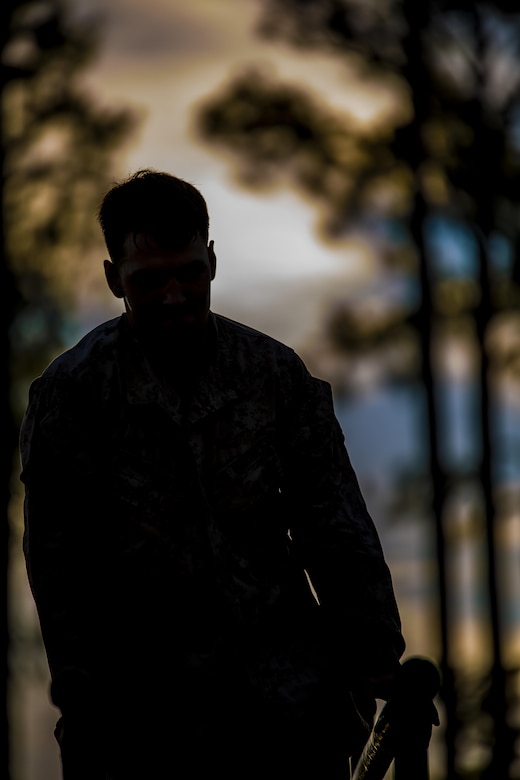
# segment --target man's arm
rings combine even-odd
[[[345,444],[343,434],[334,413],[331,390],[329,385],[304,373],[297,413],[292,420],[291,444],[288,456],[288,488],[294,509],[291,531],[296,553],[307,571],[326,615],[331,644],[347,663],[363,691],[378,698],[386,698],[405,646],[390,572],[385,560],[379,537],[360,490]]]
[[[91,737],[96,703],[95,682],[91,674],[91,653],[96,641],[96,607],[99,603],[97,590],[98,564],[94,556],[96,545],[94,508],[100,497],[101,486],[96,486],[96,465],[92,460],[92,430],[85,405],[76,397],[72,386],[40,379],[32,385],[28,406],[21,430],[20,444],[22,464],[21,478],[25,486],[24,517],[24,551],[29,581],[37,609],[51,676],[51,699],[63,714],[68,745],[67,754],[87,752],[78,757],[78,767],[83,766],[90,777],[102,777],[98,752],[99,746]]]

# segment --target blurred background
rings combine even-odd
[[[392,571],[409,655],[425,655],[439,666],[443,683],[436,701],[442,724],[434,730],[429,758],[432,780],[503,780],[520,777],[520,16],[516,2],[380,0],[121,0],[6,0],[2,6],[2,282],[5,343],[3,413],[5,526],[3,534],[5,670],[2,767],[6,780],[54,780],[60,777],[59,757],[52,733],[58,714],[49,701],[47,668],[21,550],[22,517],[17,438],[31,380],[58,354],[98,323],[120,313],[120,305],[105,288],[102,264],[104,249],[95,214],[102,196],[111,183],[142,167],[160,168],[193,182],[207,198],[218,263],[211,308],[264,331],[296,348],[312,372],[330,381],[350,454]]]

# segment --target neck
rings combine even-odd
[[[152,368],[159,380],[166,383],[181,395],[187,395],[192,391],[205,371],[211,359],[215,346],[213,328],[207,328],[203,331],[192,335],[191,339],[183,339],[179,341],[169,340],[159,343],[156,340],[148,344],[144,342],[144,350]]]

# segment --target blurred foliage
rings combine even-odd
[[[97,245],[102,250],[95,219],[97,206],[117,167],[117,152],[136,124],[136,119],[128,110],[102,107],[81,83],[82,73],[95,55],[101,31],[101,20],[73,18],[71,4],[64,0],[4,0],[0,9],[2,214],[1,237],[2,318],[6,358],[3,364],[2,398],[4,531],[2,541],[2,630],[4,653],[2,659],[2,772],[8,779],[11,766],[12,695],[18,705],[23,696],[19,689],[11,690],[10,681],[20,673],[20,663],[44,667],[44,653],[36,618],[28,619],[23,597],[21,543],[21,509],[18,448],[19,425],[25,408],[29,384],[74,337],[73,323],[75,306],[88,285],[88,264]]]
[[[367,0],[264,0],[260,34],[288,40],[298,47],[334,53],[345,62],[345,90],[351,77],[370,86],[376,82],[394,97],[394,110],[369,126],[336,109],[304,87],[280,82],[269,70],[251,65],[201,106],[197,129],[203,139],[231,155],[238,180],[247,187],[265,187],[284,182],[295,186],[321,208],[320,233],[326,237],[341,238],[360,231],[377,252],[382,265],[396,277],[418,278],[417,252],[410,229],[418,187],[430,217],[434,216],[445,232],[464,233],[470,243],[476,224],[489,243],[491,295],[493,311],[512,313],[520,307],[520,257],[517,249],[520,239],[520,12],[514,3],[427,2],[421,3]],[[363,307],[363,292],[357,294],[357,302],[344,297],[331,312],[327,326],[329,343],[348,358],[366,359],[370,330],[381,361],[409,322],[413,323],[422,298],[409,284],[402,285],[403,296],[395,305],[390,329],[376,316],[370,324],[371,306]],[[480,303],[479,281],[465,268],[460,272],[434,272],[432,261],[432,316],[455,318],[477,310]],[[508,360],[508,371],[516,371],[520,353],[519,342],[515,343],[516,357]],[[412,376],[418,367],[411,350],[409,372]],[[436,254],[433,237],[427,249],[430,255]],[[364,309],[363,324],[359,323],[358,309]]]
[[[361,236],[380,265],[365,289],[339,291],[324,318],[324,337],[305,356],[312,369],[330,380],[338,396],[367,389],[365,384],[404,383],[424,397],[425,442],[429,471],[427,481],[419,463],[398,482],[387,509],[417,522],[433,515],[435,525],[445,724],[446,778],[505,779],[518,767],[518,692],[513,691],[517,668],[503,668],[494,537],[502,517],[518,518],[519,482],[498,482],[497,453],[505,448],[496,424],[498,409],[520,395],[520,7],[510,0],[474,3],[462,0],[263,0],[259,34],[293,43],[311,57],[314,50],[336,56],[345,66],[345,92],[352,80],[392,95],[392,106],[369,124],[335,107],[306,87],[282,82],[268,69],[251,65],[201,104],[196,126],[201,138],[229,156],[237,180],[246,187],[263,188],[289,184],[317,205],[321,237],[338,240]],[[456,606],[464,588],[453,560],[455,520],[470,495],[474,522],[463,529],[462,548],[473,550],[477,584],[470,598],[481,599],[478,616],[485,623],[489,648],[479,648],[489,666],[483,678],[481,669],[469,669],[467,682],[463,659],[456,656]],[[443,394],[449,383],[464,386],[468,403],[456,423],[470,429],[471,457],[455,458],[447,446],[454,422]]]
[[[2,49],[2,107],[4,262],[13,276],[16,299],[10,330],[12,350],[12,383],[15,414],[20,411],[16,402],[22,392],[21,404],[25,403],[25,387],[68,342],[74,308],[88,279],[87,265],[93,246],[100,246],[100,237],[96,229],[96,210],[102,194],[114,177],[118,150],[134,128],[137,120],[128,109],[101,106],[81,82],[82,73],[95,55],[101,32],[101,19],[75,18],[68,0],[20,0],[8,3]]]

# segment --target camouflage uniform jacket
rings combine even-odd
[[[22,478],[26,489],[24,552],[53,680],[79,672],[106,685],[147,665],[148,682],[157,668],[197,668],[215,659],[233,656],[263,695],[294,703],[305,700],[307,690],[316,683],[316,656],[318,645],[355,674],[383,672],[396,664],[404,645],[391,579],[376,531],[361,495],[333,409],[330,385],[312,376],[292,349],[265,335],[216,314],[210,314],[217,347],[189,403],[181,404],[177,396],[156,380],[124,316],[100,325],[58,358],[33,383],[21,434]],[[309,577],[321,606],[309,589]]]

